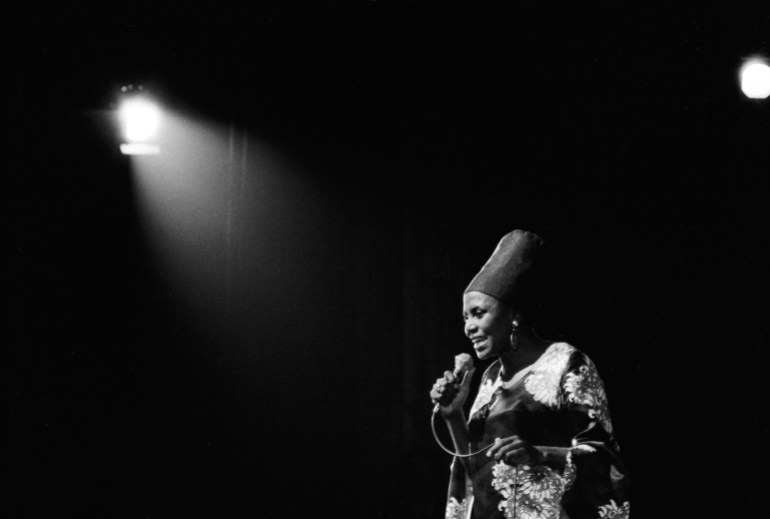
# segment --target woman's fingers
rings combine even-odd
[[[494,444],[487,452],[487,456],[493,457],[498,460],[506,453],[516,448],[523,443],[518,436],[513,436],[502,439],[497,437]]]
[[[429,394],[434,403],[440,403],[445,406],[450,404],[446,401],[454,399],[454,395],[453,393],[456,389],[452,384],[452,380],[448,380],[448,376],[452,376],[450,372],[446,372],[444,377],[437,379],[432,388]]]
[[[436,380],[429,394],[434,404],[438,403],[444,407],[453,406],[453,408],[460,406],[464,403],[469,391],[472,376],[474,370],[472,369],[465,373],[460,378],[450,371],[445,371],[443,377]]]
[[[523,440],[521,440],[517,435],[503,439],[497,438],[492,446],[487,452],[487,456],[492,457],[497,461],[502,461],[512,464],[537,464],[541,458],[537,455],[538,451]]]
[[[487,457],[493,457],[498,451],[501,445],[501,438],[497,437],[499,438],[495,438],[495,440],[492,446],[488,449],[486,453]]]
[[[504,461],[508,463],[516,464],[521,463],[527,463],[529,459],[527,452],[525,448],[520,446],[512,449],[509,451],[501,455],[497,460],[500,461]]]
[[[469,390],[470,385],[476,368],[472,368],[464,373],[462,379],[460,383],[461,390],[465,391]]]
[[[495,461],[504,461],[521,462],[522,460],[521,456],[526,453],[522,446],[508,446],[504,449],[503,449],[495,455]]]
[[[430,395],[433,400],[437,401],[441,398],[444,393],[445,389],[445,385],[442,378],[436,382],[430,392]]]
[[[487,452],[487,456],[494,458],[497,461],[504,461],[510,463],[528,463],[530,459],[528,451],[528,444],[517,436],[514,436],[503,439],[497,438],[495,443]]]

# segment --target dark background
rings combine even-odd
[[[618,439],[632,475],[635,517],[697,517],[716,511],[743,516],[763,501],[768,431],[765,368],[768,358],[768,155],[770,104],[744,98],[736,75],[745,58],[770,51],[770,14],[766,2],[689,2],[661,7],[591,4],[351,1],[179,4],[134,2],[35,4],[8,17],[21,30],[6,37],[6,145],[2,179],[5,328],[2,367],[3,419],[3,517],[154,517],[441,517],[450,459],[432,442],[427,390],[458,352],[471,350],[462,334],[459,296],[502,235],[517,227],[536,231],[559,247],[564,265],[557,315],[564,335],[593,358],[605,380]],[[112,114],[121,84],[140,83],[174,109],[218,129],[222,144],[207,162],[179,165],[152,218],[130,158],[120,155]],[[189,171],[202,198],[212,196],[208,207],[192,206],[184,174]]]

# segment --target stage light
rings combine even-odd
[[[765,60],[759,59],[754,59],[749,61],[742,67],[740,72],[741,84],[741,89],[746,96],[752,99],[764,99],[770,96],[770,69]]]
[[[145,141],[154,135],[159,125],[160,119],[160,111],[158,107],[149,100],[143,97],[133,97],[123,101],[119,111],[119,117],[123,125],[124,133],[127,140],[132,142],[141,141]]]
[[[160,155],[160,147],[158,143],[157,132],[161,123],[162,114],[159,107],[141,85],[128,84],[122,87],[120,95],[121,101],[116,115],[125,141],[120,144],[120,151],[125,155]]]

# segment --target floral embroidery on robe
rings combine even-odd
[[[451,497],[447,504],[446,510],[445,519],[466,519],[467,513],[467,501],[468,500],[464,499],[459,503],[455,497]]]
[[[525,384],[526,389],[532,394],[535,400],[551,407],[556,407],[560,402],[560,381],[571,355],[576,349],[565,343],[555,343],[534,363],[531,369],[531,373],[527,378]]]
[[[610,500],[610,503],[599,507],[599,517],[603,519],[625,519],[629,517],[630,513],[630,501],[625,501],[622,506],[618,506],[614,500]]]
[[[564,388],[567,394],[568,401],[586,406],[588,410],[589,417],[598,419],[608,434],[613,432],[612,425],[609,416],[607,398],[602,383],[595,366],[589,359],[586,359],[586,363],[580,366],[577,372],[571,372],[566,374],[564,382]]]

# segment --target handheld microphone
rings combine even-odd
[[[455,368],[453,374],[456,379],[455,385],[458,389],[462,380],[460,380],[469,371],[474,367],[473,359],[470,354],[464,353],[455,356]],[[439,410],[441,405],[440,403],[436,403],[433,409],[433,413],[437,413]]]

